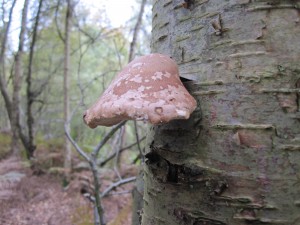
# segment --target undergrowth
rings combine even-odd
[[[0,132],[0,160],[6,157],[10,151],[11,136],[7,133]]]

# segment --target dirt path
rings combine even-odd
[[[64,189],[60,178],[52,175],[46,174],[37,176],[32,174],[32,170],[27,167],[21,160],[11,157],[0,162],[0,224],[5,225],[84,225],[92,224],[93,214],[92,205],[88,200],[84,198],[80,192],[81,185],[80,180],[75,177],[89,176],[87,171],[85,174],[76,174],[68,189]],[[111,196],[103,200],[107,219],[111,225],[129,225],[131,217],[130,213],[131,209],[130,198],[130,194],[120,196]],[[112,182],[108,181],[104,181],[102,186],[107,186]]]

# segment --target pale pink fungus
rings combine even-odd
[[[168,56],[160,54],[151,54],[137,58],[127,65],[123,69],[112,82],[108,88],[93,106],[88,109],[84,114],[84,121],[89,127],[94,128],[98,126],[111,126],[125,120],[137,120],[148,121],[153,124],[157,124],[166,123],[172,120],[179,119],[188,119],[196,107],[196,101],[188,92],[180,80],[177,64]]]

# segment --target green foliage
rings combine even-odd
[[[36,135],[36,144],[39,148],[43,148],[48,149],[53,152],[55,151],[59,151],[63,149],[64,145],[64,141],[63,137],[56,138],[52,138],[46,139],[41,132]]]
[[[99,128],[92,130],[85,126],[82,120],[82,114],[89,106],[95,102],[118,72],[128,61],[129,47],[132,34],[128,34],[128,30],[132,30],[135,24],[137,13],[125,28],[111,28],[103,10],[96,14],[91,13],[91,10],[79,2],[75,7],[71,36],[71,60],[70,83],[70,107],[73,114],[71,125],[72,136],[88,153],[99,142],[107,130],[106,128]],[[34,126],[36,138],[35,142],[39,149],[49,149],[50,153],[54,149],[63,149],[64,134],[63,117],[63,73],[64,43],[62,39],[64,35],[65,3],[61,3],[56,12],[57,1],[51,0],[44,3],[38,29],[36,44],[34,50],[32,73],[32,90],[36,98],[33,104]],[[32,3],[29,19],[27,40],[25,44],[23,62],[23,75],[21,91],[21,106],[24,116],[21,121],[26,130],[26,110],[27,106],[26,85],[27,87],[25,76],[28,71],[30,48],[32,33],[38,3]],[[5,76],[10,94],[14,60],[13,49],[9,49],[5,59]],[[143,44],[137,43],[138,48],[135,52],[139,55],[150,51],[145,44],[148,37],[144,29],[139,39]],[[0,120],[0,127],[7,127],[7,115],[2,97],[0,99],[1,112],[4,116]],[[130,127],[126,138],[133,141],[135,137]],[[104,154],[110,150],[109,144],[104,151],[100,152]],[[152,20],[148,18],[142,29]],[[1,147],[0,154],[6,151],[5,147]],[[9,39],[10,47],[14,41]]]
[[[47,171],[50,173],[57,175],[61,175],[64,171],[60,171],[63,167],[64,145],[63,141],[65,140],[63,138],[59,138],[45,139],[41,133],[39,133],[36,137],[36,142],[37,148],[35,152],[35,159],[31,162],[34,164],[35,168],[37,168],[43,171]]]
[[[0,160],[2,159],[8,154],[10,150],[11,136],[9,134],[2,132],[0,132]]]
[[[72,224],[79,225],[92,225],[94,224],[92,220],[93,216],[91,214],[90,206],[89,208],[86,204],[85,206],[79,206],[75,211],[72,218]]]
[[[131,216],[132,210],[132,204],[130,201],[130,203],[124,206],[123,207],[122,209],[118,214],[116,218],[113,218],[115,219],[108,224],[110,225],[121,225],[125,223],[128,219],[129,216]]]

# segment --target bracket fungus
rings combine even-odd
[[[172,120],[179,119],[188,119],[196,107],[196,101],[188,92],[182,83],[179,77],[178,67],[176,63],[168,56],[160,54],[150,54],[135,59],[126,66],[123,69],[116,77],[95,104],[90,107],[83,115],[84,122],[91,128],[99,126],[111,126],[125,120],[136,120],[147,121],[153,124],[159,124],[166,123]]]

